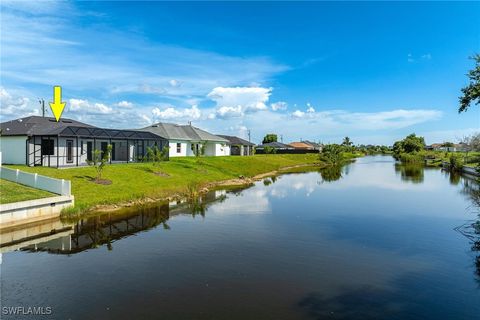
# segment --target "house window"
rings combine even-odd
[[[68,140],[66,141],[67,151],[67,163],[72,163],[73,161],[73,140]]]
[[[42,152],[43,155],[54,155],[54,140],[51,140],[43,139],[41,144]]]
[[[181,143],[177,143],[176,145],[176,149],[177,153],[181,153]]]
[[[194,151],[194,144],[191,144],[191,151]]]

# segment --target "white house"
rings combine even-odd
[[[106,151],[108,144],[112,145],[112,153],[109,162],[134,162],[145,155],[147,147],[155,145],[162,147],[167,144],[166,140],[152,133],[138,130],[123,130],[99,128],[73,120],[63,118],[58,122],[53,118],[47,117],[31,116],[1,123],[0,148],[3,164],[23,164],[31,166],[37,165],[55,167],[87,165],[87,160],[92,160],[92,151],[97,150]]]
[[[196,152],[205,144],[205,156],[226,156],[230,155],[230,150],[229,141],[226,139],[215,135],[191,125],[181,125],[169,123],[158,123],[142,129],[141,130],[150,132],[168,140],[170,157],[189,156],[195,156]]]

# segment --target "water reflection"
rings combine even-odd
[[[480,184],[475,180],[466,178],[462,178],[463,187],[460,192],[467,196],[471,202],[473,210],[477,215],[477,220],[467,222],[463,225],[456,229],[465,236],[469,241],[471,245],[471,249],[475,257],[474,261],[476,269],[475,274],[477,281],[480,285],[480,212]]]
[[[395,172],[401,176],[402,181],[416,183],[416,184],[421,183],[423,183],[424,179],[424,168],[422,165],[410,164],[404,164],[396,163],[395,166]]]
[[[330,166],[319,171],[321,178],[322,178],[321,183],[326,182],[333,182],[338,180],[342,178],[342,167],[340,166]],[[347,165],[345,169],[345,173],[348,174],[349,166]]]
[[[195,198],[177,202],[155,204],[122,209],[113,213],[105,213],[84,219],[62,223],[60,220],[49,222],[31,227],[32,230],[27,232],[28,228],[16,233],[16,229],[2,233],[0,244],[1,253],[18,249],[31,252],[42,251],[57,254],[75,254],[93,248],[97,248],[105,245],[108,250],[113,250],[113,242],[137,233],[161,226],[165,230],[171,230],[167,222],[174,215],[190,215],[194,217],[199,214],[204,217],[208,207],[214,203],[223,202],[226,198],[226,191],[212,191]]]

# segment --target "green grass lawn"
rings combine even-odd
[[[2,179],[0,179],[0,204],[10,203],[14,202],[30,200],[56,196],[55,194],[42,190],[29,187]]]
[[[97,204],[112,204],[139,199],[146,197],[157,198],[167,197],[172,195],[185,193],[189,185],[196,184],[201,185],[211,182],[232,179],[241,176],[250,177],[284,167],[293,166],[301,164],[312,164],[318,162],[318,154],[292,155],[259,155],[244,157],[202,157],[199,164],[196,158],[192,157],[173,158],[169,161],[164,162],[158,167],[154,168],[151,163],[136,163],[107,165],[101,178],[112,180],[112,185],[102,185],[94,183],[90,180],[95,177],[95,170],[91,167],[84,167],[61,169],[43,167],[9,166],[10,167],[51,177],[69,180],[72,182],[72,192],[75,197],[76,210],[85,211]],[[152,170],[161,171],[169,175],[168,177],[155,175]]]

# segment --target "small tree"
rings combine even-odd
[[[96,176],[95,181],[97,182],[101,180],[103,171],[110,158],[112,149],[112,146],[109,144],[104,152],[100,150],[96,149],[92,152],[92,160],[88,160],[86,161],[88,165],[94,167],[96,171]]]
[[[193,151],[195,155],[197,158],[200,157],[204,156],[206,151],[207,141],[204,141],[198,145],[201,147],[196,146]]]
[[[264,144],[272,142],[277,142],[278,140],[277,134],[269,133],[271,134],[266,134],[264,138],[263,137],[263,141],[262,143]]]
[[[146,157],[145,157],[147,161],[152,162],[154,167],[156,167],[160,166],[160,162],[164,161],[168,161],[169,147],[165,145],[163,149],[161,149],[156,145],[152,147],[147,147],[147,152]]]
[[[470,58],[475,60],[475,66],[467,75],[470,81],[468,85],[461,89],[462,94],[459,98],[460,105],[458,111],[460,113],[465,111],[469,108],[471,104],[475,103],[476,105],[480,104],[480,54],[476,54]]]
[[[265,146],[264,149],[264,153],[267,154],[275,154],[277,150],[275,150],[277,149],[271,146]]]

